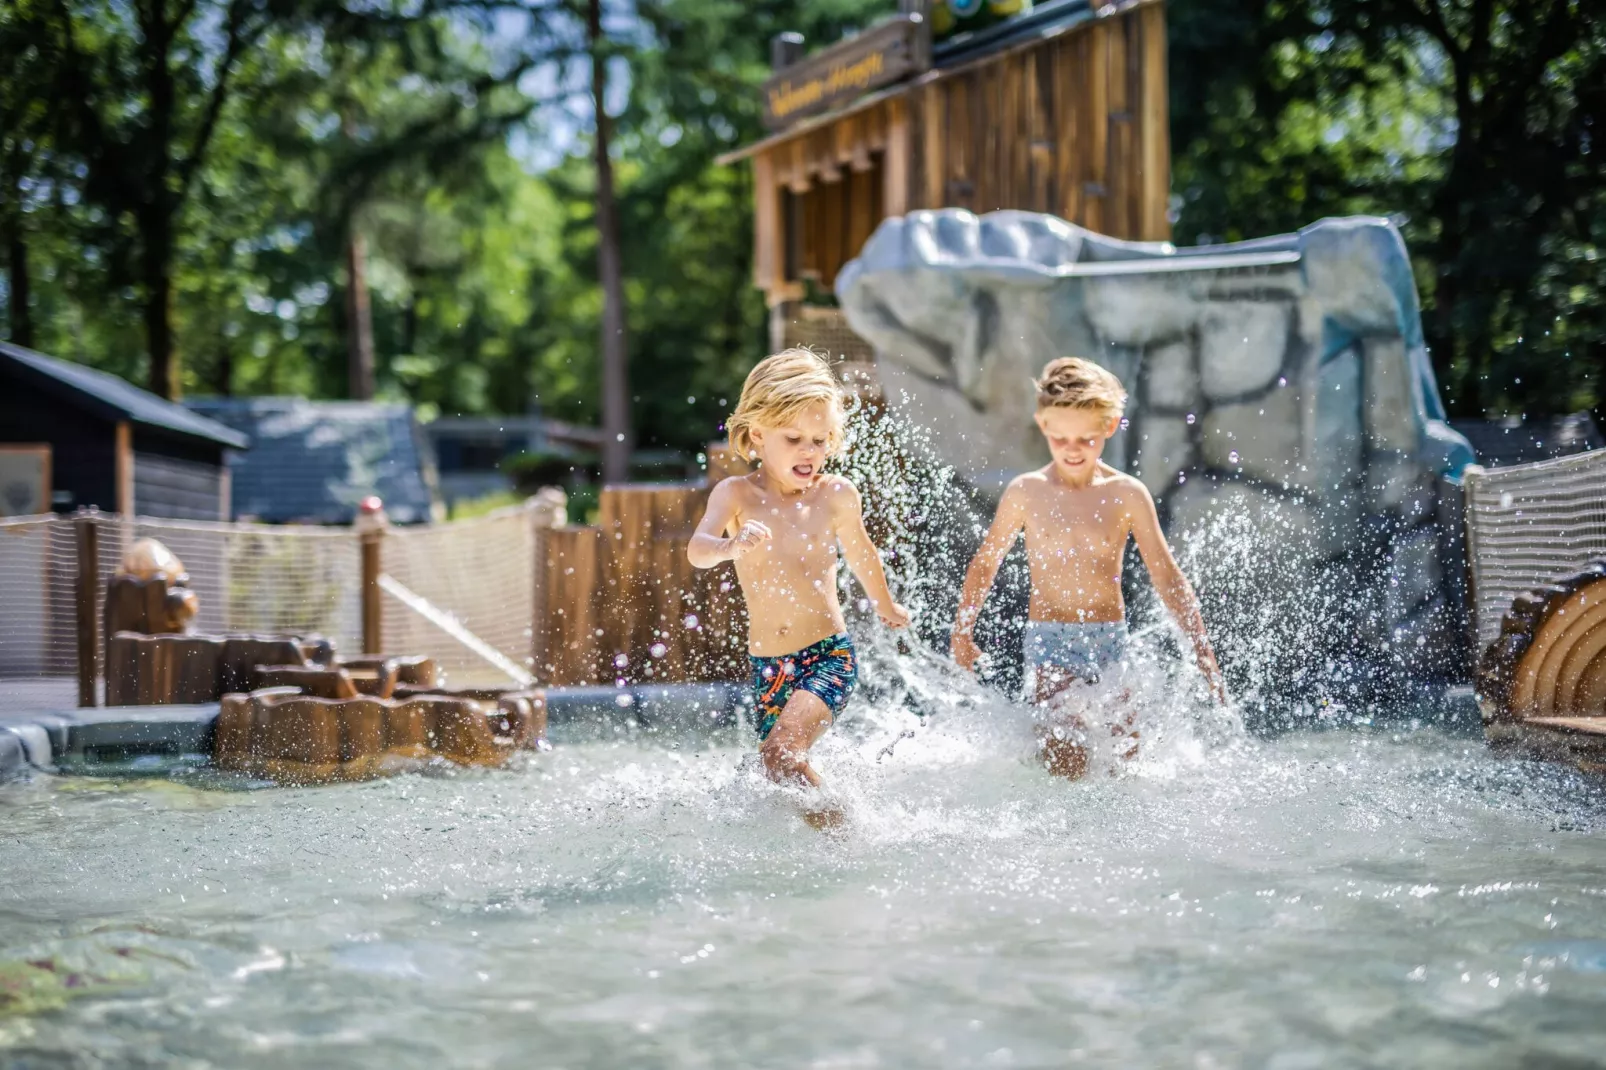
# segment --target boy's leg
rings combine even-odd
[[[832,712],[824,701],[810,692],[799,689],[793,692],[771,730],[760,746],[760,756],[768,776],[777,783],[794,783],[818,787],[821,781],[806,760],[807,751],[832,722]]]
[[[1088,750],[1077,738],[1086,727],[1082,716],[1065,716],[1061,711],[1052,711],[1040,737],[1040,753],[1045,767],[1051,774],[1075,780],[1085,774],[1088,762]],[[1053,666],[1041,666],[1035,674],[1034,702],[1047,711],[1052,705],[1063,705],[1062,697],[1075,679]]]

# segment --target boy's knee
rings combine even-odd
[[[790,763],[795,758],[795,747],[786,733],[778,728],[762,741],[759,748],[760,757],[766,765],[772,768]]]

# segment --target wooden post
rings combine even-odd
[[[369,654],[383,653],[382,601],[379,580],[382,570],[382,545],[387,523],[380,498],[369,496],[360,504],[356,526],[361,548],[361,617],[363,652]]]
[[[99,584],[98,520],[93,510],[82,510],[74,519],[76,541],[77,567],[76,613],[78,700],[79,707],[97,707],[98,658],[100,647],[100,618],[98,606]]]
[[[887,102],[887,145],[883,159],[882,217],[904,216],[909,210],[912,139],[907,104],[902,98],[895,98]],[[880,220],[872,220],[873,227]]]
[[[1169,216],[1170,179],[1170,157],[1166,33],[1163,7],[1158,3],[1140,9],[1138,16],[1142,39],[1142,106],[1140,116],[1141,156],[1141,213],[1139,238],[1149,241],[1168,240],[1172,234]]]
[[[114,464],[116,511],[125,518],[132,518],[135,509],[134,494],[134,456],[131,427],[129,421],[119,421],[115,426],[115,443]]]

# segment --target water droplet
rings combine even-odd
[[[648,649],[653,658],[661,658],[665,656],[667,652],[667,645],[661,643],[655,643]]]
[[[1238,451],[1234,450],[1229,452],[1228,459],[1230,464],[1237,465],[1240,460],[1240,455]]]
[[[684,619],[683,623],[685,628],[694,629],[699,626],[699,622],[698,617],[694,614],[688,614]]]
[[[1186,419],[1186,423],[1189,425],[1193,425],[1196,421],[1196,416],[1192,413],[1188,413]]]
[[[624,653],[620,653],[615,656],[613,660],[615,667],[623,669],[628,666],[629,662],[628,656]]]
[[[634,704],[634,697],[628,693],[621,693],[616,696],[614,701],[619,708],[627,708]]]

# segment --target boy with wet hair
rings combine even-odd
[[[766,774],[775,781],[818,787],[820,780],[805,758],[810,747],[843,710],[857,682],[857,662],[837,594],[839,553],[864,587],[880,618],[890,627],[906,627],[911,616],[891,595],[881,560],[865,529],[860,494],[848,478],[823,472],[824,463],[843,446],[844,394],[825,359],[808,349],[793,348],[764,359],[751,371],[727,426],[732,450],[759,465],[752,474],[725,479],[715,487],[688,548],[689,561],[699,569],[733,560],[748,609],[749,645],[760,752]]]
[[[1225,686],[1191,586],[1179,569],[1160,528],[1152,497],[1142,483],[1101,461],[1103,446],[1119,429],[1127,396],[1116,376],[1091,361],[1067,356],[1048,363],[1037,382],[1036,422],[1053,455],[1050,464],[1015,478],[1004,492],[993,523],[968,568],[952,634],[952,655],[963,668],[972,670],[980,654],[973,637],[974,624],[1003,559],[1023,530],[1030,575],[1029,613],[1025,631],[1026,691],[1031,702],[1047,707],[1076,679],[1093,682],[1126,654],[1127,634],[1121,582],[1126,539],[1134,538],[1161,600],[1193,645],[1197,662],[1216,700],[1226,702]],[[1051,773],[1077,778],[1087,769],[1087,724],[1082,717],[1072,716],[1069,725],[1041,732],[1042,755]],[[1110,735],[1131,737],[1128,756],[1137,752],[1131,713],[1115,716]]]

